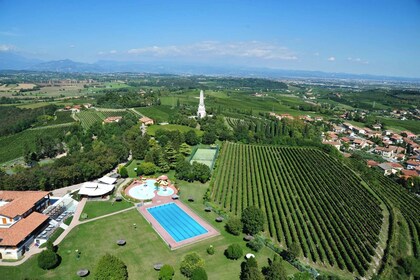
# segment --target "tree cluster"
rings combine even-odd
[[[101,257],[96,266],[94,274],[94,279],[99,280],[107,280],[122,279],[120,280],[128,279],[128,271],[126,266],[123,261],[116,257],[110,254],[106,254]]]

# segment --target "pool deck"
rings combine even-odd
[[[195,213],[188,207],[179,200],[172,200],[171,197],[155,197],[152,203],[144,205],[137,207],[138,210],[142,215],[151,225],[155,230],[168,245],[172,251],[173,250],[213,237],[221,234],[219,232],[203,219]],[[203,227],[207,230],[207,233],[202,234],[194,237],[177,242],[171,236],[160,224],[147,210],[149,208],[169,203],[172,202],[176,204],[184,211]]]

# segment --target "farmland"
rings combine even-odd
[[[87,129],[97,122],[101,123],[105,118],[115,116],[123,116],[128,113],[124,110],[84,110],[76,114],[76,116],[80,119],[83,129]]]
[[[0,137],[0,163],[6,162],[13,159],[23,156],[23,152],[26,144],[29,148],[33,149],[35,145],[35,139],[41,135],[46,134],[46,133],[56,138],[59,134],[64,135],[67,127],[55,127],[57,128],[33,129],[25,130],[25,131],[8,136]]]
[[[368,270],[377,246],[383,220],[382,207],[378,199],[365,189],[361,180],[352,171],[324,153],[315,149],[249,145],[225,143],[221,152],[211,195],[216,205],[239,216],[241,211],[249,205],[255,205],[264,211],[267,222],[264,231],[283,246],[288,248],[293,244],[299,244],[305,260],[335,267],[362,275]]]

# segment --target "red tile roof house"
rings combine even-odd
[[[369,160],[367,161],[367,165],[370,169],[370,167],[374,167],[379,165],[379,163],[373,160]]]
[[[415,170],[408,170],[404,169],[401,171],[402,175],[400,177],[407,179],[411,177],[415,177],[419,176],[419,173]]]
[[[112,117],[108,117],[105,119],[104,119],[103,123],[108,123],[119,122],[122,118],[122,116],[114,116]]]
[[[35,235],[40,232],[48,225],[49,216],[40,213],[49,205],[49,192],[43,191],[0,191],[0,259],[7,259],[16,260],[22,257],[29,246],[33,243]]]
[[[409,160],[405,163],[407,164],[407,169],[413,170],[411,169],[416,169],[417,166],[420,166],[420,162],[418,161],[413,160]]]
[[[143,116],[143,117],[139,119],[140,122],[145,124],[146,125],[153,125],[154,123],[153,119],[151,119],[147,117]]]

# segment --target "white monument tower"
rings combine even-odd
[[[204,102],[204,93],[202,89],[200,92],[200,100],[198,109],[197,113],[197,117],[200,118],[204,118],[206,115],[205,107]]]

